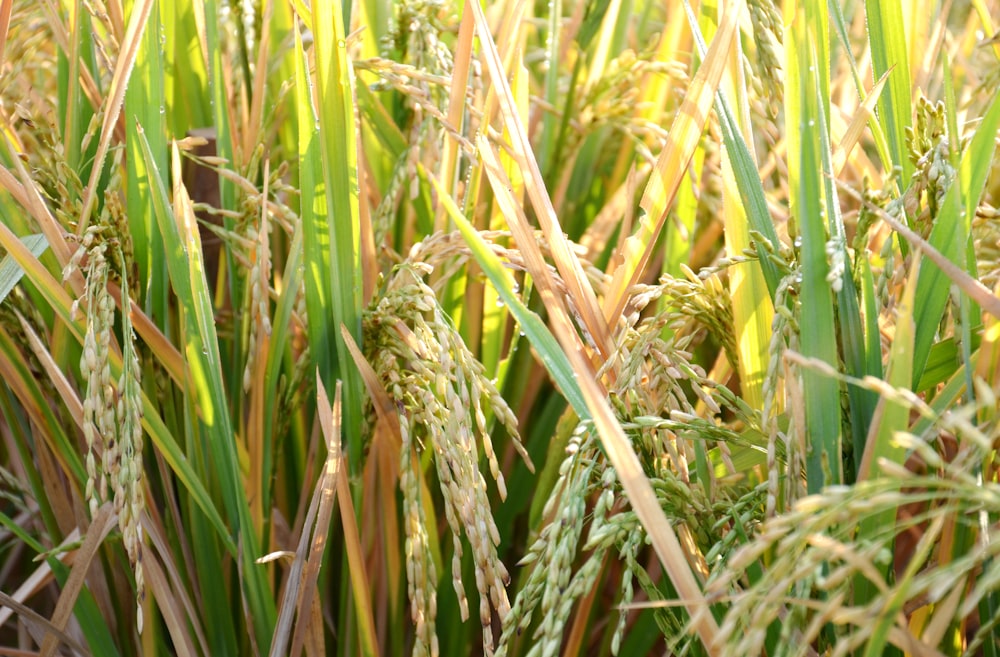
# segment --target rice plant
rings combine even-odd
[[[1000,393],[1000,176],[995,155],[1000,126],[1000,7],[995,2],[555,0],[545,3],[451,1],[69,0],[0,4],[0,654],[363,655],[998,655],[999,629],[997,416]]]

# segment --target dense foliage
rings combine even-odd
[[[181,655],[988,655],[1000,654],[1000,486],[997,457],[1000,380],[1000,176],[995,157],[1000,119],[1000,7],[992,0],[688,1],[600,0],[477,3],[448,0],[50,0],[0,3],[0,654]]]

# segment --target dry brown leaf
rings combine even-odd
[[[113,503],[105,502],[98,510],[79,549],[52,616],[51,623],[57,631],[64,631],[68,622],[79,594],[85,584],[87,572],[101,544],[117,521]],[[59,636],[48,632],[41,646],[40,657],[52,657],[63,639]]]

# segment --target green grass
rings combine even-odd
[[[650,2],[643,0],[469,3],[446,0],[337,2],[0,2],[0,654],[185,655],[999,655],[1000,581],[997,553],[1000,274],[999,47],[994,0],[945,5],[923,2]]]

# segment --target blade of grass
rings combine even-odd
[[[215,131],[217,156],[238,168],[240,163],[235,160],[236,156],[233,132],[232,108],[227,87],[227,74],[233,74],[227,67],[230,63],[222,58],[225,50],[220,32],[220,23],[222,19],[221,4],[216,0],[200,0],[203,17],[203,22],[197,26],[205,31],[199,35],[203,44],[203,52],[207,54],[207,88],[210,105],[211,125]],[[224,176],[219,177],[219,201],[221,209],[236,210],[236,184]],[[232,220],[224,220],[227,229],[232,229]],[[231,276],[229,280],[231,287],[239,278]],[[233,298],[241,298],[237,290],[232,289]],[[196,1],[193,6],[195,11],[199,8]]]
[[[60,111],[64,118],[62,138],[66,156],[66,164],[83,177],[88,167],[82,160],[80,151],[82,133],[93,116],[93,108],[83,102],[84,85],[79,83],[81,76],[81,70],[87,70],[86,62],[93,62],[93,40],[90,25],[90,17],[82,2],[76,2],[68,7],[67,17],[68,25],[68,50],[59,52],[59,91]]]
[[[611,52],[616,29],[620,19],[622,7],[622,0],[609,0],[603,10],[594,52],[588,63],[588,75],[584,87],[591,88],[595,86],[605,72]]]
[[[240,110],[246,95],[237,91],[239,76],[246,53],[246,41],[238,35],[242,29],[237,25],[235,41],[227,40],[225,33],[232,24],[227,25],[223,8],[225,0],[196,0],[193,7],[199,31],[198,40],[205,55],[209,127],[215,138],[215,155],[235,170],[241,170],[253,155],[241,151],[238,139],[236,115],[239,111],[242,122],[246,120]],[[229,275],[219,275],[217,286],[220,301],[227,292],[230,299],[243,299],[246,291],[245,285],[247,277],[238,274],[238,263],[229,242],[223,241],[219,261],[224,261]],[[243,356],[241,340],[226,340],[218,345],[222,366],[229,381],[239,381]],[[239,193],[237,183],[224,173],[227,169],[220,166],[217,184],[219,208],[231,212],[239,212]],[[234,231],[237,225],[232,215],[222,215],[222,224],[226,231]],[[235,384],[231,389],[230,404],[237,405],[238,395]],[[189,53],[178,55],[191,57]]]
[[[831,66],[829,30],[830,26],[829,11],[829,4],[822,2],[803,2],[800,6],[804,7],[811,37],[810,44],[812,49],[815,68],[814,75],[816,87],[816,95],[825,128],[819,132],[829,138],[829,128],[831,124],[830,97],[830,78]]]
[[[459,328],[465,341],[489,371],[495,371],[501,348],[502,339],[495,339],[503,333],[483,325],[488,321],[507,321],[506,313],[492,313],[490,318],[483,317],[491,308],[490,304],[484,301],[485,289],[473,267],[464,268],[449,277],[442,295],[443,307]],[[461,133],[466,110],[466,96],[474,51],[475,24],[472,12],[463,12],[455,48],[449,96],[447,120],[449,124]],[[438,179],[448,182],[450,189],[456,189],[459,181],[460,142],[449,129],[444,145],[444,151],[438,170]],[[439,206],[434,216],[434,232],[444,232],[448,227],[448,219],[443,207]]]
[[[329,496],[328,504],[332,504],[332,496],[336,494],[336,488],[332,479],[338,476],[340,462],[329,462],[330,454],[328,451],[326,466],[316,482],[302,526],[299,541],[291,567],[288,574],[283,596],[279,606],[279,614],[275,627],[269,655],[276,657],[299,653],[288,652],[289,644],[296,621],[296,617],[305,606],[303,602],[306,595],[305,584],[304,573],[309,556],[309,546],[313,539],[317,516],[321,505]],[[328,404],[328,399],[324,393],[318,402],[321,408]],[[322,386],[320,374],[317,369],[317,385]]]
[[[136,54],[135,66],[124,99],[126,134],[126,198],[129,224],[140,281],[145,282],[144,290],[145,308],[158,327],[165,327],[169,313],[168,282],[162,243],[152,211],[148,178],[136,129],[136,121],[143,126],[159,169],[166,170],[167,156],[165,127],[163,76],[164,71],[160,40],[162,32],[159,15],[159,2],[154,0],[146,28],[142,35]],[[138,10],[137,3],[133,0],[125,3],[125,10],[129,16]]]
[[[46,21],[51,30],[52,37],[66,58],[70,57],[73,50],[70,40],[70,36],[67,28],[62,22],[61,17],[56,11],[55,3],[41,3],[45,14]],[[71,83],[67,76],[62,82],[65,91],[59,95],[61,99],[65,99],[68,92],[68,85],[78,83],[91,105],[91,109],[97,108],[101,102],[101,95],[92,73],[88,67],[84,66],[78,69],[79,78]],[[88,34],[80,35],[87,40]],[[63,107],[69,106],[64,102]],[[63,65],[67,62],[63,60]]]
[[[858,481],[884,476],[878,465],[884,460],[900,465],[906,460],[906,449],[894,440],[896,433],[907,430],[909,422],[909,408],[895,400],[882,397],[878,401],[863,455],[859,460]],[[915,329],[913,315],[920,260],[920,250],[913,250],[914,261],[896,313],[895,333],[889,355],[887,383],[898,389],[906,389],[912,384],[912,353]],[[869,541],[895,521],[895,510],[868,517],[861,522],[858,534],[858,541]],[[864,605],[871,601],[878,592],[866,577],[856,577],[854,589],[854,604]],[[880,567],[883,575],[887,576],[891,563]]]
[[[549,107],[556,107],[558,102],[560,68],[557,64],[560,60],[561,27],[563,8],[562,0],[553,0],[548,5],[545,46],[545,57],[548,64],[544,79],[545,101]],[[551,169],[551,160],[559,130],[558,126],[560,119],[553,111],[544,111],[541,131],[536,150],[539,169],[545,173]]]
[[[87,572],[101,544],[116,522],[113,503],[105,503],[98,510],[82,544],[75,557],[69,576],[63,584],[61,593],[51,619],[51,624],[56,630],[64,631],[79,595],[84,586]],[[59,645],[60,639],[52,633],[46,635],[40,649],[40,657],[52,657]]]
[[[548,194],[530,143],[519,116],[516,102],[511,91],[481,6],[476,2],[466,1],[464,10],[474,12],[476,26],[493,89],[496,91],[504,124],[512,139],[511,145],[525,182],[525,187],[543,233],[548,241],[554,262],[569,290],[573,302],[602,355],[607,360],[614,351],[608,328],[606,316],[602,315],[593,289],[586,277],[579,261],[570,248]]]
[[[622,253],[623,261],[616,268],[605,299],[604,316],[607,321],[620,316],[628,299],[629,291],[640,279],[648,263],[667,216],[668,211],[706,124],[713,101],[725,68],[729,50],[735,46],[736,30],[743,3],[738,3],[726,13],[697,73],[689,85],[685,98],[669,130],[667,143],[657,160],[656,166],[644,191],[640,204],[639,226],[636,232],[627,239]]]
[[[361,467],[361,434],[363,383],[347,352],[338,328],[342,324],[346,325],[356,340],[360,340],[361,282],[358,163],[353,91],[353,75],[347,54],[347,46],[343,20],[343,8],[340,2],[316,3],[312,8],[313,47],[316,59],[316,99],[320,130],[314,137],[321,167],[312,173],[322,175],[312,182],[322,182],[322,190],[329,215],[326,242],[321,258],[330,265],[321,271],[328,294],[329,305],[310,313],[310,323],[317,322],[324,331],[321,340],[334,340],[333,364],[343,384],[344,431],[347,441],[348,462],[354,467]],[[322,373],[327,386],[333,383],[333,369]],[[306,255],[313,269],[318,264]],[[315,231],[323,230],[320,224]]]
[[[96,203],[101,173],[104,169],[104,163],[123,104],[125,95],[150,14],[155,0],[142,0],[130,15],[128,27],[117,58],[107,97],[97,150],[91,174],[85,190],[80,217],[77,228],[77,236],[81,237],[88,226],[90,217]]]
[[[39,439],[33,446],[39,449],[45,444],[56,457],[64,474],[77,482],[85,480],[85,470],[74,443],[49,402],[15,340],[5,329],[0,328],[0,374],[9,389],[18,400],[31,422],[38,429]]]
[[[823,176],[825,212],[830,241],[827,245],[828,259],[840,262],[841,271],[828,274],[834,278],[830,282],[834,291],[837,324],[835,330],[845,368],[848,374],[857,378],[881,373],[881,366],[869,371],[867,348],[855,281],[849,272],[854,269],[847,247],[847,234],[834,181],[834,168],[829,128],[830,104],[828,95],[820,94],[817,99],[822,109],[819,115],[819,142]],[[847,386],[850,437],[856,466],[844,475],[851,481],[857,476],[859,455],[864,451],[870,424],[877,402],[877,397],[874,393],[855,386]],[[877,360],[881,355],[880,344],[871,360]],[[819,18],[825,23],[828,18],[824,15]]]
[[[83,428],[83,406],[78,395],[40,338],[31,325],[19,312],[15,311],[22,329],[28,339],[29,345],[34,355],[42,365],[68,411],[76,427],[82,432]]]
[[[880,336],[877,321],[877,313],[871,308],[867,308],[863,317],[859,303],[859,292],[851,275],[846,270],[841,277],[841,288],[835,292],[840,322],[839,339],[847,373],[858,378],[868,375],[880,377],[882,373]],[[856,467],[851,476],[856,476],[860,471],[860,460],[858,456],[864,451],[877,399],[873,393],[850,385],[847,390],[849,402],[851,437]],[[844,239],[843,225],[838,206],[828,202],[828,215],[839,221],[841,240],[837,248],[844,263],[851,262]],[[874,290],[868,289],[863,292],[865,303]],[[828,185],[828,198],[836,198],[832,194]],[[863,280],[861,284],[866,285],[870,282]]]
[[[966,385],[969,392],[974,389],[972,374],[973,368],[971,363],[972,323],[979,324],[981,311],[967,296],[961,295],[953,303],[958,324],[955,337],[961,349],[961,361],[967,373]],[[946,126],[949,143],[961,144],[961,137],[957,124],[958,111],[952,71],[948,55],[942,51],[940,60],[944,86]],[[965,269],[973,278],[978,278],[975,249],[971,240],[972,232],[972,225],[979,199],[968,197],[963,189],[965,210],[961,217],[960,225],[964,238],[960,241],[965,244]],[[961,169],[959,149],[948,149],[949,160],[953,169],[959,172],[959,181],[964,180],[971,172]],[[967,400],[971,400],[971,391]]]
[[[164,610],[165,607],[176,608],[181,607],[187,622],[180,622],[180,631],[184,636],[173,639],[179,643],[189,643],[197,640],[199,652],[192,650],[192,654],[209,654],[207,643],[202,627],[200,614],[187,590],[183,585],[183,580],[177,565],[177,560],[167,543],[163,526],[159,521],[157,510],[147,508],[147,513],[141,517],[141,522],[152,549],[144,553],[164,575],[167,595],[156,594],[156,588],[151,586],[156,602],[161,608],[161,613],[181,615],[179,610],[174,612]],[[165,620],[171,633],[175,631],[169,627],[169,621]],[[156,558],[162,559],[162,565]]]
[[[537,352],[540,359],[580,418],[588,414],[585,402],[574,379],[574,373],[564,359],[558,357],[559,343],[536,313],[530,310],[513,291],[509,275],[483,240],[465,218],[451,197],[432,175],[430,179],[438,194],[438,201],[443,204],[451,218],[462,233],[480,266],[513,314]],[[484,261],[491,266],[484,266]]]
[[[212,125],[208,84],[208,65],[205,32],[205,15],[202,3],[195,0],[174,0],[160,5],[163,18],[164,40],[164,92],[168,130],[174,138],[184,137],[190,130],[206,128]]]
[[[875,108],[891,72],[891,69],[880,77],[857,109],[850,121],[848,127],[833,153],[832,160],[832,168],[834,175],[838,177],[843,174],[851,152],[861,137],[865,127],[869,125],[874,120]]]
[[[902,180],[909,180],[914,167],[907,154],[905,130],[912,122],[912,105],[910,89],[909,53],[906,42],[907,32],[904,24],[901,0],[866,0],[865,7],[874,74],[877,79],[889,73],[888,93],[879,96],[877,117],[887,138],[889,152],[892,158],[892,165],[902,167],[903,173]]]
[[[851,47],[851,42],[845,22],[842,8],[839,3],[831,3],[830,10],[833,20],[833,24],[838,36],[842,50],[849,64],[853,80],[859,96],[867,104],[870,99],[874,103],[881,95],[882,88],[876,93],[874,87],[870,94],[865,94],[863,81]],[[885,170],[891,170],[892,166],[887,139],[878,118],[877,114],[873,113],[868,120],[868,126],[877,152]],[[888,79],[888,74],[892,71],[891,67],[879,77],[880,82]]]
[[[305,300],[310,320],[307,324],[311,354],[324,380],[330,380],[333,375],[333,353],[328,337],[334,327],[329,317],[330,293],[327,276],[330,271],[330,232],[327,215],[327,208],[322,179],[323,174],[318,141],[317,118],[312,106],[311,85],[297,21],[295,27],[296,76],[295,80],[296,116],[298,127],[298,151],[301,194],[301,215],[305,268]]]
[[[0,262],[0,304],[18,283],[24,275],[24,271],[11,256],[7,254]],[[38,259],[48,248],[48,243],[43,234],[25,236],[22,241],[33,256]]]
[[[389,161],[390,165],[397,160],[407,146],[406,138],[375,94],[366,84],[356,85],[357,101],[363,117],[368,120],[361,122],[364,130],[370,130],[376,142],[384,151],[384,157]],[[375,160],[369,151],[366,155],[370,163]]]
[[[447,115],[448,124],[461,132],[466,108],[466,94],[473,53],[474,21],[472,12],[464,12],[459,27],[458,39],[455,48]],[[450,184],[454,182],[458,171],[459,152],[460,142],[450,134],[446,138],[438,172],[438,178]],[[446,216],[442,208],[435,215],[435,232],[445,231],[446,226]]]
[[[765,237],[776,252],[781,246],[774,225],[754,159],[732,110],[729,101],[723,93],[715,93],[715,103],[727,156],[731,160],[733,173],[751,228]],[[776,266],[768,256],[766,248],[762,245],[756,245],[760,264],[772,300],[782,277]],[[708,50],[696,18],[689,3],[685,2],[685,9],[703,64],[708,58]],[[717,29],[716,40],[719,34]]]
[[[82,344],[83,340],[83,332],[80,324],[71,318],[70,313],[72,303],[68,294],[21,239],[16,236],[4,222],[0,222],[0,245],[20,268],[46,301],[56,312],[70,330],[74,337]]]
[[[878,300],[875,293],[875,282],[872,272],[871,264],[867,258],[856,258],[855,263],[860,261],[861,271],[860,275],[862,303],[864,307],[865,333],[867,364],[865,368],[869,375],[878,379],[882,379],[882,335],[878,322]]]
[[[827,277],[829,270],[826,254],[827,230],[824,220],[825,209],[819,131],[825,129],[819,98],[816,52],[809,45],[819,36],[811,32],[805,11],[800,8],[786,33],[785,121],[791,127],[787,132],[790,205],[802,239],[800,254],[802,265],[801,300],[801,347],[804,355],[834,365],[838,362],[832,289]],[[809,369],[802,373],[805,407],[805,425],[798,428],[804,432],[807,455],[807,483],[809,493],[817,493],[826,485],[843,483],[840,423],[840,390],[837,381]]]
[[[265,125],[277,130],[274,148],[289,157],[296,153],[297,135],[297,123],[294,119],[294,111],[295,95],[288,90],[285,85],[295,80],[295,59],[298,55],[297,51],[290,47],[293,33],[292,23],[296,20],[292,3],[267,0],[267,16],[261,28],[268,32],[271,45],[269,72],[271,80],[266,89],[266,100]]]
[[[361,643],[360,647],[361,653],[367,657],[373,657],[380,654],[375,631],[375,623],[372,611],[372,595],[357,523],[357,512],[351,498],[351,490],[345,477],[341,477],[337,480],[339,509],[341,517],[350,576],[352,593],[355,606],[354,611]],[[342,469],[347,470],[347,464],[341,455]]]
[[[174,144],[172,158],[174,181],[174,208],[170,207],[162,180],[140,126],[139,134],[153,192],[154,211],[164,240],[170,278],[183,312],[182,332],[189,371],[189,388],[198,411],[199,431],[204,436],[213,464],[212,473],[201,473],[207,481],[217,480],[233,535],[238,537],[245,578],[241,583],[259,647],[267,648],[273,627],[275,610],[261,570],[252,566],[258,552],[257,539],[250,519],[249,508],[242,482],[223,380],[213,306],[203,266],[199,234],[190,201],[181,183],[179,150]]]
[[[194,657],[199,654],[195,648],[191,635],[180,611],[174,604],[175,597],[167,578],[157,558],[151,555],[146,555],[143,562],[146,584],[153,597],[158,603],[158,608],[161,615],[173,648],[177,657]]]
[[[303,232],[301,221],[296,227],[286,258],[282,279],[283,287],[276,303],[271,325],[270,346],[267,352],[267,360],[262,379],[273,384],[265,386],[262,408],[263,412],[263,439],[261,475],[261,483],[263,499],[261,505],[263,509],[272,509],[272,503],[276,462],[274,448],[277,413],[279,409],[279,383],[281,376],[282,362],[294,338],[293,314],[303,279]]]
[[[738,356],[738,367],[743,397],[752,408],[764,408],[764,380],[766,376],[774,310],[769,289],[761,268],[754,263],[739,263],[729,269],[729,285],[733,314],[733,330],[735,334]],[[727,254],[740,254],[752,247],[751,225],[747,220],[748,209],[744,204],[735,177],[734,164],[728,148],[723,148],[722,176],[723,180],[723,212],[724,238]],[[756,156],[753,150],[748,98],[743,72],[743,60],[738,37],[736,46],[730,50],[726,58],[726,67],[718,96],[731,98],[738,111],[737,122],[740,137],[747,147],[750,164],[756,163]],[[737,12],[737,6],[731,6],[727,12]]]
[[[316,509],[315,523],[310,531],[312,535],[302,574],[302,583],[296,598],[296,622],[292,637],[290,655],[301,655],[311,621],[311,611],[320,568],[326,548],[334,502],[338,491],[337,482],[342,479],[341,436],[341,385],[338,381],[331,410],[328,396],[321,379],[317,376],[317,411],[320,425],[327,449],[324,467],[317,485],[315,494],[318,498]],[[309,533],[303,532],[303,541]]]
[[[483,166],[494,191],[496,200],[505,217],[517,244],[523,247],[521,251],[528,271],[543,303],[550,313],[566,312],[562,301],[558,295],[555,283],[539,250],[522,246],[535,242],[535,233],[529,227],[529,223],[521,206],[513,195],[511,183],[504,170],[499,156],[494,147],[481,137],[478,144]],[[575,340],[575,348],[582,351],[583,347],[579,340]]]
[[[914,389],[915,392],[921,393],[926,392],[949,380],[956,371],[956,365],[960,358],[960,350],[954,338],[947,338],[934,344],[931,350],[922,376]],[[978,333],[973,333],[970,348],[974,351],[979,348],[982,339]],[[969,389],[966,384],[963,389]]]
[[[19,621],[31,635],[37,643],[43,637],[56,636],[58,640],[84,657],[89,657],[90,653],[73,637],[58,629],[46,618],[31,607],[20,602],[11,596],[0,591],[0,603],[19,615]],[[19,657],[25,654],[23,651],[7,653]],[[33,652],[28,655],[38,654]]]
[[[143,411],[142,424],[153,443],[184,488],[211,523],[230,556],[235,558],[237,554],[236,543],[230,535],[219,511],[201,480],[195,472],[187,457],[157,412],[156,407],[143,392],[142,403]]]
[[[265,103],[272,100],[269,96],[268,75],[258,74],[251,79],[251,88],[246,91],[250,96],[249,119],[247,129],[243,132],[241,148],[243,153],[252,153],[258,143],[269,128],[265,123]],[[272,31],[265,28],[260,31],[254,70],[260,72],[268,70],[269,59],[271,58],[271,43]],[[263,25],[268,26],[273,19],[273,8],[274,0],[265,0],[259,4],[259,16]],[[244,71],[249,75],[249,63]]]

